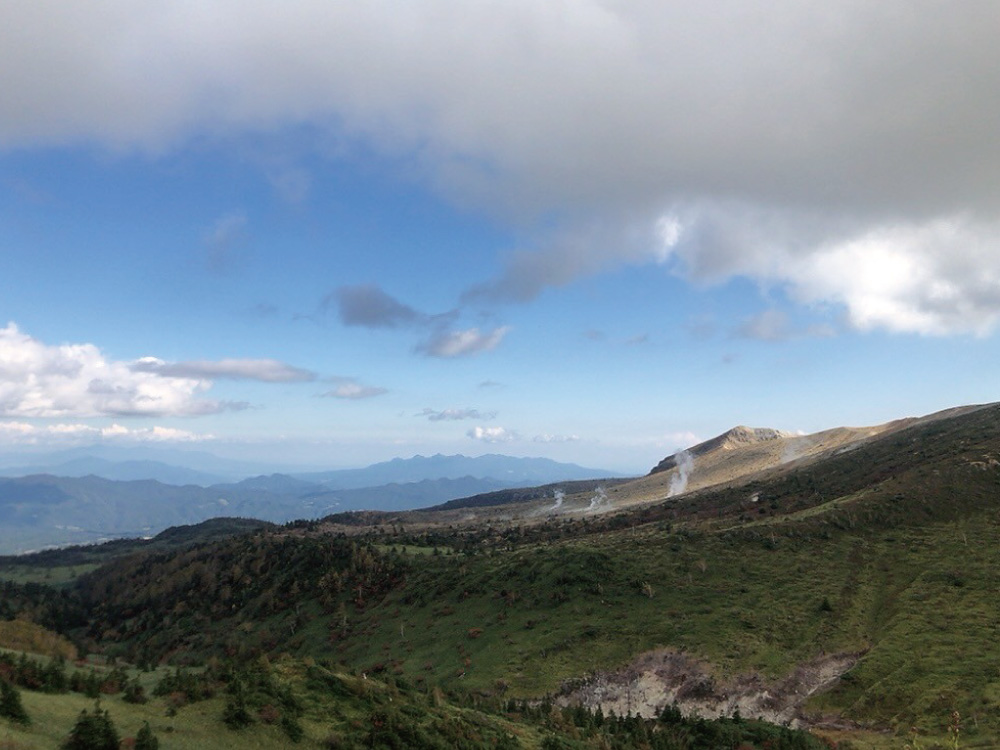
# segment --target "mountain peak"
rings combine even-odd
[[[761,442],[791,437],[791,433],[786,432],[772,428],[756,428],[739,425],[715,437],[679,452],[665,458],[650,471],[650,475],[670,470],[677,466],[677,456],[681,453],[686,453],[694,457],[701,456],[719,450],[732,450]]]

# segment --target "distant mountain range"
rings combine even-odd
[[[37,465],[3,470],[7,478],[0,478],[0,554],[17,553],[52,546],[87,543],[122,537],[150,536],[170,526],[196,523],[219,516],[253,518],[279,523],[356,510],[400,511],[421,508],[461,498],[504,489],[608,476],[612,473],[549,460],[492,455],[477,457],[439,455],[389,461],[365,468],[293,475],[277,474],[255,476],[236,482],[218,481],[219,477],[197,469],[140,458],[118,461],[88,455],[58,456],[53,464],[41,461]]]
[[[410,483],[432,478],[458,479],[465,477],[492,478],[506,486],[526,486],[551,482],[621,476],[613,472],[586,468],[575,464],[561,463],[546,458],[517,458],[495,454],[473,457],[437,454],[429,457],[418,455],[408,459],[396,458],[390,461],[374,464],[366,468],[297,474],[296,478],[339,489],[352,489],[390,483]]]
[[[57,451],[43,452],[24,452],[0,454],[0,476],[20,476],[43,473],[64,476],[83,476],[90,474],[110,479],[155,479],[169,483],[190,483],[205,486],[221,482],[233,482],[265,472],[282,471],[288,473],[306,469],[302,467],[280,466],[261,467],[261,463],[224,458],[208,452],[150,445],[132,446],[120,446],[96,444]],[[145,464],[152,473],[142,476],[130,476],[129,466]],[[189,472],[190,479],[174,480],[175,472]]]
[[[46,474],[62,477],[79,477],[94,476],[117,481],[154,480],[167,484],[209,486],[227,481],[229,477],[209,473],[152,460],[136,460],[114,461],[91,456],[86,456],[54,463],[45,463],[0,469],[0,476],[16,477],[40,474]]]

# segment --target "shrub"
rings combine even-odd
[[[27,725],[31,723],[30,718],[25,710],[21,701],[20,693],[15,686],[4,680],[0,679],[0,717],[5,717],[18,724]]]
[[[119,750],[119,737],[116,729],[107,711],[102,711],[98,704],[91,715],[85,708],[80,714],[76,723],[62,746],[63,750]]]
[[[136,737],[135,746],[135,750],[158,750],[159,746],[159,742],[153,733],[147,721],[143,725]]]

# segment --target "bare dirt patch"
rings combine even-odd
[[[683,714],[711,718],[731,716],[737,711],[743,716],[798,727],[824,723],[820,718],[806,715],[802,708],[809,697],[834,685],[842,675],[856,664],[861,655],[850,653],[823,655],[801,665],[780,681],[769,681],[757,674],[746,674],[724,681],[715,678],[706,664],[687,655],[665,650],[644,653],[630,664],[616,671],[597,674],[590,677],[565,683],[556,700],[557,706],[582,705],[592,710],[601,709],[604,714],[633,715],[649,718],[655,717],[667,706],[675,704]]]

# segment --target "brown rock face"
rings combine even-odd
[[[729,450],[756,443],[787,437],[790,434],[771,428],[754,428],[743,426],[737,426],[716,437],[686,449],[692,457],[698,457],[719,450]],[[650,475],[668,471],[677,466],[677,453],[665,458],[650,471]]]

